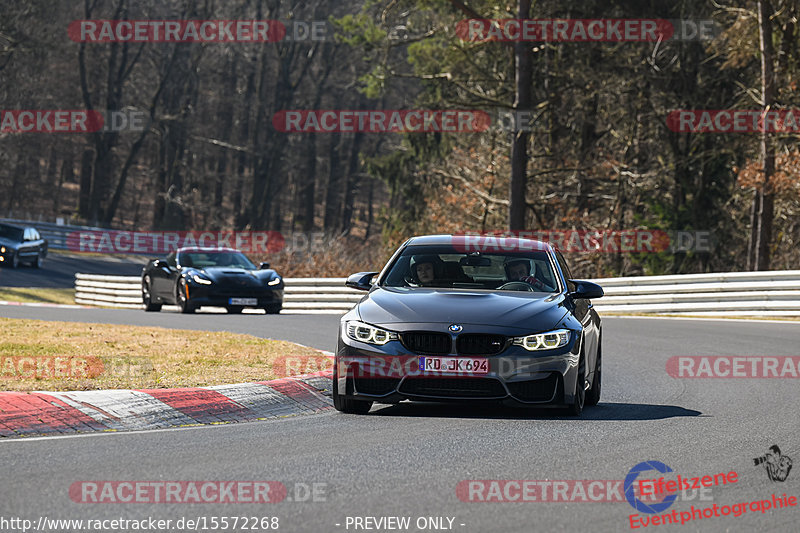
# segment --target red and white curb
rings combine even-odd
[[[39,436],[101,431],[124,431],[249,421],[313,413],[331,408],[331,370],[317,373],[262,382],[215,386],[167,389],[117,390],[60,392],[0,392],[0,437]]]

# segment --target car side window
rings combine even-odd
[[[572,277],[571,272],[563,256],[560,251],[556,251],[556,258],[563,273],[567,281],[567,287],[569,292],[573,292],[576,288],[575,284],[569,281]]]
[[[174,252],[169,254],[166,258],[166,260],[167,264],[171,267],[175,267],[177,266],[176,257],[176,253]]]
[[[31,239],[31,235],[30,230],[29,228],[25,228],[23,234],[23,241],[30,241]]]
[[[31,229],[31,235],[33,240],[39,240],[42,238],[36,229]]]

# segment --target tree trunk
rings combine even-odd
[[[527,170],[529,133],[518,129],[514,134],[511,157],[511,174],[509,216],[509,229],[513,231],[525,229]],[[531,110],[532,66],[529,44],[522,41],[514,44],[515,63],[516,93],[514,104],[514,111]],[[518,19],[530,19],[531,0],[518,0]]]
[[[775,156],[770,134],[765,128],[761,135],[761,155],[763,163],[763,183],[756,190],[754,201],[754,224],[751,229],[752,261],[749,266],[751,270],[768,270],[770,265],[770,253],[769,246],[771,238],[774,209],[774,199],[770,187],[770,179],[775,169]],[[774,103],[775,81],[773,67],[774,53],[772,39],[772,26],[770,20],[772,9],[769,1],[763,0],[758,3],[759,26],[762,81],[762,90],[763,112],[770,111]]]
[[[344,232],[348,234],[351,230],[352,216],[356,196],[359,188],[360,182],[359,164],[360,162],[360,150],[364,134],[358,131],[354,137],[351,147],[349,158],[347,175],[344,190],[344,199],[342,213],[342,220],[341,227]]]
[[[338,228],[340,208],[340,190],[339,186],[341,179],[341,175],[340,154],[339,147],[344,144],[344,138],[340,135],[335,143],[332,136],[329,147],[329,173],[326,193],[324,221],[324,228],[327,233],[334,233],[338,232]]]
[[[88,219],[89,215],[89,206],[92,177],[92,164],[94,157],[92,151],[87,149],[83,153],[81,161],[81,168],[79,190],[79,198],[78,213],[81,218]]]
[[[66,154],[66,155],[62,163],[59,174],[59,178],[56,190],[53,199],[53,212],[55,216],[60,215],[62,190],[63,184],[65,181],[69,183],[73,182],[74,168],[74,155],[70,152]]]

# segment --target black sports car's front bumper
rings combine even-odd
[[[269,287],[257,289],[252,288],[240,289],[190,284],[188,288],[188,297],[187,302],[194,307],[209,306],[225,307],[240,306],[258,308],[281,309],[283,301],[283,284],[275,289]],[[237,303],[231,303],[232,299],[237,300],[248,299],[252,302],[245,304]]]
[[[569,405],[573,402],[580,358],[580,332],[573,331],[569,343],[562,348],[540,352],[533,352],[509,343],[499,354],[484,356],[489,362],[489,373],[478,375],[463,373],[426,373],[419,369],[419,358],[426,355],[409,351],[399,339],[380,346],[365,343],[342,336],[340,331],[335,362],[335,377],[339,395],[347,398],[385,403],[396,403],[402,400],[443,401],[496,401],[515,406],[560,407]],[[454,352],[443,356],[468,360],[477,356],[460,355]]]

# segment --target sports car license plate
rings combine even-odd
[[[487,358],[471,358],[435,357],[421,356],[419,359],[419,368],[424,372],[449,372],[480,375],[489,373],[489,363]]]
[[[258,300],[255,298],[229,298],[229,305],[254,306],[258,304]]]

